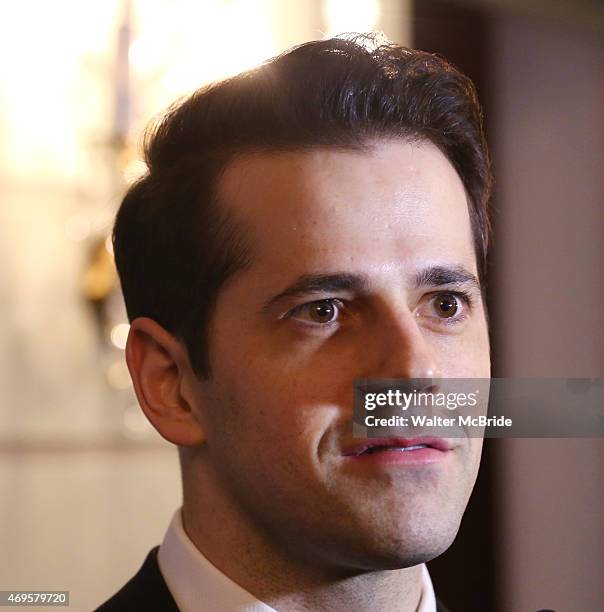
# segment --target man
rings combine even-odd
[[[433,611],[438,608],[424,563],[442,553],[453,541],[477,474],[481,448],[480,439],[445,440],[439,449],[403,449],[405,441],[367,451],[367,440],[352,437],[352,386],[355,379],[458,377],[481,378],[490,376],[488,332],[483,297],[490,173],[476,93],[470,81],[441,58],[362,37],[319,41],[304,44],[250,72],[204,89],[171,109],[145,142],[148,173],[130,189],[118,213],[114,233],[115,254],[131,325],[126,354],[137,397],[148,419],[163,437],[178,446],[183,482],[183,503],[158,550],[152,550],[139,574],[99,610],[328,610]]]

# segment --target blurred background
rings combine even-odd
[[[494,377],[604,377],[604,6],[600,0],[131,0],[4,2],[0,32],[0,589],[71,590],[71,610],[91,610],[118,589],[139,567],[149,549],[159,543],[181,496],[177,452],[145,422],[134,397],[122,354],[128,329],[107,239],[122,193],[142,170],[137,146],[143,126],[169,103],[205,83],[243,70],[295,44],[340,32],[382,30],[393,41],[445,55],[473,78],[483,101],[496,178],[489,298],[492,321]],[[517,440],[487,441],[479,481],[455,545],[429,566],[439,595],[453,611],[512,612],[549,608],[560,611],[593,612],[604,609],[604,446],[601,439]]]

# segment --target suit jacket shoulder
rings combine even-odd
[[[130,612],[134,611],[157,612],[180,612],[166,584],[160,571],[157,559],[157,554],[159,547],[155,547],[148,554],[142,566],[135,576],[121,589],[107,601],[97,608],[95,612]]]

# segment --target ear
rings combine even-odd
[[[204,433],[193,409],[195,400],[192,381],[195,377],[185,345],[152,319],[142,317],[134,320],[131,324],[125,352],[128,367],[140,406],[148,419],[162,437],[179,446],[197,446],[205,441]]]

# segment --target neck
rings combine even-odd
[[[186,533],[196,547],[215,567],[258,599],[276,609],[295,612],[308,610],[337,612],[352,609],[359,612],[390,610],[398,612],[416,612],[421,595],[421,566],[389,570],[360,570],[327,560],[308,551],[300,555],[294,542],[289,546],[277,542],[262,526],[258,525],[236,504],[220,488],[210,472],[197,465],[193,487],[185,479],[183,501],[183,522]]]

